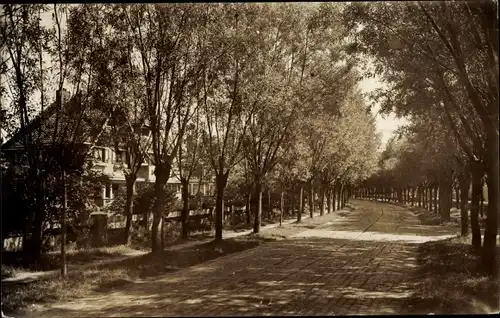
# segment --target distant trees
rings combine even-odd
[[[489,201],[482,257],[485,270],[491,274],[497,270],[495,249],[498,224],[499,165],[498,160],[498,23],[496,2],[487,0],[481,1],[442,2],[437,5],[426,5],[420,3],[376,4],[355,4],[348,6],[344,13],[345,21],[350,24],[357,40],[354,48],[358,53],[367,54],[374,58],[375,70],[389,85],[389,89],[381,91],[377,96],[385,112],[394,109],[400,114],[425,117],[432,113],[439,114],[437,122],[444,123],[449,135],[453,135],[468,161],[467,166],[477,183],[485,172],[487,177]],[[449,187],[442,188],[443,182],[450,183],[450,176],[441,176],[440,183],[442,191],[448,191]],[[471,216],[475,215],[477,205],[474,198]],[[474,246],[478,242],[474,234]],[[465,24],[457,21],[468,21]]]

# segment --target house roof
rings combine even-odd
[[[108,117],[106,109],[97,105],[83,104],[80,96],[75,95],[62,102],[63,106],[60,112],[58,112],[57,102],[53,103],[42,112],[23,129],[20,130],[0,147],[2,151],[17,148],[23,148],[23,143],[22,139],[27,133],[31,133],[36,143],[45,144],[62,144],[74,142],[78,144],[86,142],[99,136]]]

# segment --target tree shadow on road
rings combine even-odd
[[[102,286],[94,289],[92,293],[71,303],[61,303],[45,311],[34,312],[32,316],[60,317],[77,316],[180,316],[311,315],[388,314],[463,313],[483,313],[493,311],[498,303],[498,286],[490,280],[476,275],[474,269],[475,257],[469,254],[466,245],[457,247],[455,242],[442,240],[420,244],[401,241],[403,235],[438,237],[442,230],[450,232],[442,227],[418,224],[417,220],[394,207],[386,206],[386,217],[369,229],[372,233],[387,234],[382,241],[375,241],[365,234],[365,240],[320,237],[297,238],[270,242],[252,249],[226,257],[214,258],[200,257],[196,267],[173,259],[175,255],[165,255],[164,259],[143,258],[142,264],[154,268],[158,265],[158,270],[143,274],[141,279],[125,282],[117,281],[117,286]],[[362,218],[354,216],[348,217],[337,225],[341,230],[359,232],[377,220],[382,213],[377,208],[377,213],[365,213]],[[176,266],[184,270],[168,272],[168,266]],[[470,265],[462,267],[463,261]],[[212,252],[218,247],[209,247]],[[330,230],[336,230],[333,223]],[[193,256],[198,252],[189,251]],[[243,239],[251,240],[252,236]]]
[[[270,243],[234,257],[214,260],[179,272],[149,278],[123,286],[115,290],[100,291],[91,297],[80,301],[82,305],[66,304],[43,313],[49,316],[147,316],[238,315],[331,315],[360,313],[371,314],[394,314],[403,313],[409,297],[413,297],[414,281],[410,279],[415,269],[412,265],[417,248],[416,244],[385,243],[377,242],[317,238],[289,240]]]

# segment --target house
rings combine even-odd
[[[91,169],[99,172],[108,177],[109,182],[101,187],[94,199],[97,205],[102,207],[111,202],[119,187],[125,185],[125,177],[122,169],[115,164],[125,160],[126,152],[122,149],[117,150],[111,141],[105,137],[111,128],[109,124],[109,111],[95,107],[90,110],[82,109],[82,103],[78,101],[78,96],[73,96],[67,91],[63,89],[61,96],[63,107],[59,113],[59,118],[56,119],[57,110],[57,103],[55,102],[38,115],[23,131],[19,131],[1,146],[2,159],[8,164],[16,161],[23,160],[23,155],[25,151],[22,140],[27,132],[31,132],[39,145],[53,146],[57,144],[64,146],[70,142],[88,148],[89,154],[86,159],[92,162]],[[155,167],[152,163],[150,158],[147,158],[139,170],[137,182],[143,182],[154,183],[155,179],[154,171]],[[189,193],[194,194],[200,192],[205,195],[213,193],[215,188],[212,183],[199,183],[199,176],[194,175],[189,184]],[[175,191],[177,197],[181,198],[181,183],[176,173],[175,166],[167,183],[169,190]],[[71,141],[65,139],[65,132],[74,137]],[[147,135],[149,130],[144,129],[142,134]],[[59,134],[54,134],[56,126]]]

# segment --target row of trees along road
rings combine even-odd
[[[496,239],[498,232],[499,195],[498,68],[498,27],[497,2],[484,0],[445,2],[428,5],[419,2],[363,4],[357,3],[349,6],[344,12],[344,17],[355,40],[354,50],[361,56],[366,54],[373,58],[373,69],[366,72],[381,75],[388,87],[374,94],[375,100],[379,102],[385,112],[395,111],[399,115],[411,117],[414,125],[408,140],[412,146],[397,155],[403,169],[396,168],[388,175],[380,176],[380,185],[384,182],[392,182],[391,187],[400,189],[399,193],[408,186],[426,189],[418,194],[425,198],[429,192],[439,188],[442,219],[449,218],[450,196],[454,177],[462,190],[462,234],[467,232],[466,190],[472,180],[471,224],[473,237],[472,244],[482,251],[482,264],[486,272],[493,274],[498,270],[496,255]],[[488,190],[488,207],[483,243],[478,222],[478,206],[483,176],[485,176]],[[408,180],[405,172],[411,165],[423,173],[421,179],[410,172]],[[392,165],[389,159],[387,165]],[[419,142],[414,143],[416,137]]]
[[[7,130],[10,135],[23,130],[22,141],[28,160],[8,167],[21,166],[18,178],[32,181],[32,191],[24,193],[29,209],[22,219],[30,236],[31,255],[40,255],[44,223],[54,215],[71,222],[89,211],[89,204],[74,206],[75,198],[72,187],[86,183],[90,189],[98,184],[82,166],[95,145],[113,145],[119,159],[114,168],[123,170],[126,181],[126,198],[123,209],[127,218],[124,242],[130,243],[137,178],[141,164],[146,161],[155,165],[154,198],[152,204],[151,248],[154,253],[162,250],[162,221],[168,207],[167,179],[175,172],[183,184],[183,235],[187,236],[188,200],[188,185],[193,172],[201,169],[214,178],[216,187],[216,241],[222,238],[225,191],[229,183],[239,183],[249,197],[259,198],[254,216],[254,231],[259,233],[262,211],[262,195],[265,190],[278,192],[299,207],[297,217],[300,221],[305,205],[304,189],[308,191],[311,214],[317,205],[314,193],[319,193],[320,211],[344,205],[350,190],[371,174],[377,163],[376,156],[379,140],[372,115],[367,110],[357,86],[360,77],[356,70],[344,24],[339,20],[343,4],[165,4],[158,5],[3,5],[1,35],[8,54],[2,66],[2,93],[11,100],[6,108]],[[48,107],[52,90],[62,92],[64,87],[71,87],[73,92],[68,102],[73,107],[70,113],[59,99],[56,107]],[[54,137],[50,145],[38,135],[40,130],[25,128],[36,118],[45,135]],[[60,184],[54,197],[47,197],[49,184]],[[46,149],[59,149],[63,155],[50,156]],[[46,113],[49,108],[57,113],[55,121]],[[51,15],[53,23],[42,23],[43,18]],[[51,164],[53,158],[62,158],[58,165]],[[81,192],[82,202],[89,198]],[[67,182],[56,181],[64,177]]]

